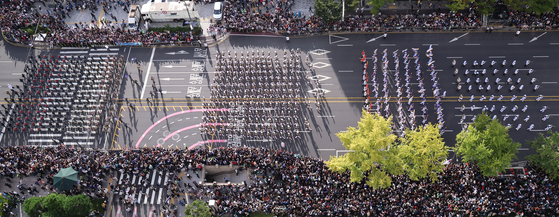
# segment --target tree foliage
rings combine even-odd
[[[468,162],[476,163],[483,175],[488,176],[492,176],[504,171],[506,167],[508,167],[513,159],[516,159],[517,148],[521,146],[518,142],[513,142],[508,133],[508,129],[496,120],[491,120],[485,112],[484,112],[475,119],[473,124],[469,125],[458,134],[456,138],[456,152],[462,157],[463,161]]]
[[[494,6],[496,2],[496,0],[473,0],[475,1],[467,0],[450,0],[450,4],[446,5],[450,10],[456,12],[460,10],[469,9],[469,7],[474,6],[474,9],[478,14],[485,15],[491,14],[494,10]]]
[[[208,205],[206,202],[199,200],[195,200],[193,203],[186,206],[185,211],[185,216],[188,217],[210,217],[213,215],[212,214]]]
[[[429,124],[423,128],[421,127],[415,130],[406,130],[405,137],[400,138],[401,143],[398,147],[400,156],[404,162],[403,166],[405,171],[411,180],[417,180],[429,177],[433,182],[438,180],[437,173],[442,172],[444,167],[443,162],[447,159],[449,148],[445,144],[436,125]]]
[[[466,9],[468,6],[470,2],[469,0],[452,0],[449,2],[451,3],[446,5],[451,11],[456,12],[460,10]]]
[[[340,132],[336,134],[347,149],[354,151],[338,157],[332,157],[325,164],[333,171],[342,173],[348,170],[351,172],[351,182],[360,182],[364,177],[365,172],[369,173],[367,182],[366,183],[374,188],[388,187],[391,183],[391,179],[390,175],[400,175],[404,173],[402,165],[403,161],[398,155],[398,149],[392,148],[395,144],[396,136],[390,132],[392,123],[391,118],[387,119],[375,114],[370,114],[363,109],[361,119],[358,123],[358,128],[348,127],[346,132]]]
[[[513,9],[530,13],[534,12],[537,14],[539,14],[552,11],[555,6],[557,6],[557,1],[553,0],[505,0],[504,3],[506,5]]]
[[[93,207],[91,200],[88,196],[82,194],[74,196],[67,196],[60,194],[53,193],[43,197],[34,197],[26,199],[23,205],[23,209],[28,216],[33,217],[57,217],[61,216],[72,217],[79,217],[86,216],[92,211]]]
[[[42,205],[45,209],[45,211],[42,215],[42,216],[47,217],[53,217],[62,216],[65,214],[63,206],[64,200],[65,202],[66,196],[62,194],[59,194],[53,193],[44,197],[42,201]]]
[[[536,154],[531,155],[527,157],[530,162],[535,165],[542,169],[551,179],[555,180],[559,180],[559,132],[549,132],[547,137],[541,134],[535,139],[531,141],[528,141],[528,143],[532,148],[536,150]]]
[[[42,197],[32,197],[27,199],[26,199],[23,204],[23,209],[26,214],[30,217],[39,217],[43,209],[41,205],[44,198]]]
[[[342,15],[342,7],[341,2],[337,2],[336,0],[316,0],[314,4],[315,11],[315,15],[317,16],[327,23],[340,20]]]
[[[91,200],[88,196],[82,194],[74,196],[66,197],[66,200],[64,201],[63,208],[66,214],[66,216],[75,217],[87,216],[89,214],[93,207]]]

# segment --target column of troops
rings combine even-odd
[[[308,103],[304,94],[309,83],[309,72],[304,69],[300,50],[294,50],[284,51],[283,56],[275,52],[253,51],[245,53],[240,53],[228,51],[216,54],[216,75],[211,88],[211,95],[209,99],[204,99],[203,105],[205,109],[227,109],[219,111],[204,111],[203,123],[222,123],[222,125],[203,126],[200,130],[204,136],[216,136],[220,138],[228,138],[232,136],[245,139],[270,139],[275,140],[279,139],[288,140],[301,138],[302,132],[310,130],[309,121],[302,115],[302,111],[309,107],[302,104]]]
[[[3,114],[9,121],[3,121],[7,130],[24,135],[31,133],[51,133],[55,132],[70,135],[82,133],[95,134],[101,131],[108,131],[113,118],[118,114],[115,105],[122,76],[124,64],[124,58],[115,56],[99,57],[39,55],[35,57],[30,55],[20,79],[22,86],[9,86],[10,90],[8,92],[9,98],[4,98],[8,105],[2,105],[4,109]]]
[[[391,116],[390,104],[392,96],[390,93],[392,88],[395,93],[397,112],[397,118],[393,129],[398,130],[404,135],[405,129],[409,128],[413,130],[417,127],[416,122],[415,108],[413,102],[414,96],[414,92],[411,87],[412,81],[412,67],[414,67],[416,73],[419,97],[421,101],[423,116],[422,125],[427,124],[428,112],[426,91],[418,48],[413,48],[413,54],[411,57],[406,49],[402,51],[404,64],[405,77],[403,86],[400,77],[400,61],[399,50],[393,51],[394,69],[390,68],[386,48],[382,53],[382,60],[383,84],[382,93],[385,93],[379,97],[379,85],[376,78],[377,66],[377,49],[372,56],[373,66],[372,75],[370,79],[367,72],[368,64],[365,53],[363,50],[361,60],[364,66],[363,75],[363,92],[365,99],[364,109],[370,110],[374,107],[377,114],[383,115],[387,118]],[[438,126],[442,135],[444,132],[444,118],[443,109],[441,105],[441,99],[445,97],[446,93],[441,91],[439,87],[439,81],[435,67],[435,61],[432,60],[432,46],[427,50],[426,55],[429,59],[427,65],[429,69],[433,84],[431,89],[436,100],[434,108],[437,114],[437,118]],[[371,95],[377,100],[374,103],[370,102]],[[407,97],[407,105],[401,102]],[[414,61],[414,66],[409,65],[412,60]]]

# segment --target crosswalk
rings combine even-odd
[[[131,186],[135,184],[139,186],[144,186],[142,190],[134,192],[131,196],[131,201],[136,201],[140,204],[161,204],[164,202],[163,199],[166,198],[167,193],[163,187],[169,182],[170,178],[174,174],[167,171],[159,171],[155,169],[148,173],[144,176],[126,173],[118,172],[117,175],[118,180],[117,181],[118,185]],[[124,190],[125,194],[130,191],[130,187],[126,187]],[[150,188],[151,185],[154,188]]]

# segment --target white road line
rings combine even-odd
[[[464,57],[447,57],[447,59],[461,59]]]
[[[339,70],[338,72],[342,73],[347,72],[353,72],[353,70]]]
[[[78,47],[63,47],[60,49],[65,50],[71,50],[69,49],[73,50],[86,49],[88,48]]]
[[[11,61],[1,60],[0,63],[11,63],[15,61]]]
[[[522,151],[526,151],[530,149],[526,148],[518,148],[517,150]],[[531,131],[536,131],[534,130],[533,130]],[[542,131],[543,131],[543,130],[542,129]]]
[[[524,43],[508,43],[508,45],[515,46],[520,45],[524,45]]]
[[[152,64],[153,59],[155,52],[156,47],[155,46],[152,50],[152,52],[149,63],[148,62],[148,66],[147,73],[146,74],[144,83],[140,97],[140,99],[144,99],[143,98],[145,92],[145,89],[147,85],[149,77],[149,75]]]
[[[148,202],[149,188],[147,188],[145,193],[145,197],[143,198],[145,198],[144,203],[145,204],[149,203]]]
[[[118,53],[89,53],[89,56],[101,56],[114,55],[118,55]]]
[[[17,76],[21,76],[23,74],[21,73],[12,73],[12,75]]]
[[[207,74],[216,73],[220,73],[218,72],[194,72],[196,71],[190,72],[167,72],[161,71],[157,73],[160,74],[194,74],[192,73],[196,74],[200,74],[209,73]],[[153,71],[156,72],[158,71]]]
[[[478,46],[481,44],[463,44],[466,46]]]
[[[316,59],[333,59],[331,58],[313,58]]]
[[[550,56],[533,56],[533,58],[547,58]]]
[[[79,54],[77,53],[81,54],[88,53],[88,51],[61,51],[60,54]]]
[[[353,44],[339,44],[336,46],[349,47],[353,46]]]
[[[559,82],[540,82],[543,84],[556,84]]]
[[[334,118],[336,116],[315,116],[317,117],[321,117],[326,118],[330,117]]]
[[[453,130],[447,130],[444,132],[453,132]]]
[[[155,168],[152,174],[152,178],[151,185],[154,185],[155,184],[155,180],[157,172],[157,171]]]
[[[548,43],[551,45],[559,45],[559,43]]]
[[[380,44],[380,46],[396,46],[396,44]]]
[[[440,44],[423,44],[423,46],[432,46],[430,45],[434,46],[438,46]]]
[[[157,202],[157,204],[161,204],[161,201],[162,197],[161,199],[162,195],[162,188],[159,189],[159,194]]]
[[[494,58],[506,58],[506,56],[489,56],[489,58],[493,59]]]

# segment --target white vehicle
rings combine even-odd
[[[213,19],[216,20],[220,20],[222,19],[223,5],[221,2],[215,2],[214,6],[214,10]]]
[[[196,16],[193,12],[193,5],[194,5],[192,1],[185,1],[183,2],[149,2],[145,4],[141,7],[141,11],[142,19],[146,22],[179,22],[192,21],[196,20]]]
[[[126,28],[126,29],[133,30],[137,30],[141,18],[140,7],[139,5],[133,5],[130,7],[130,11],[128,17],[128,22]]]

